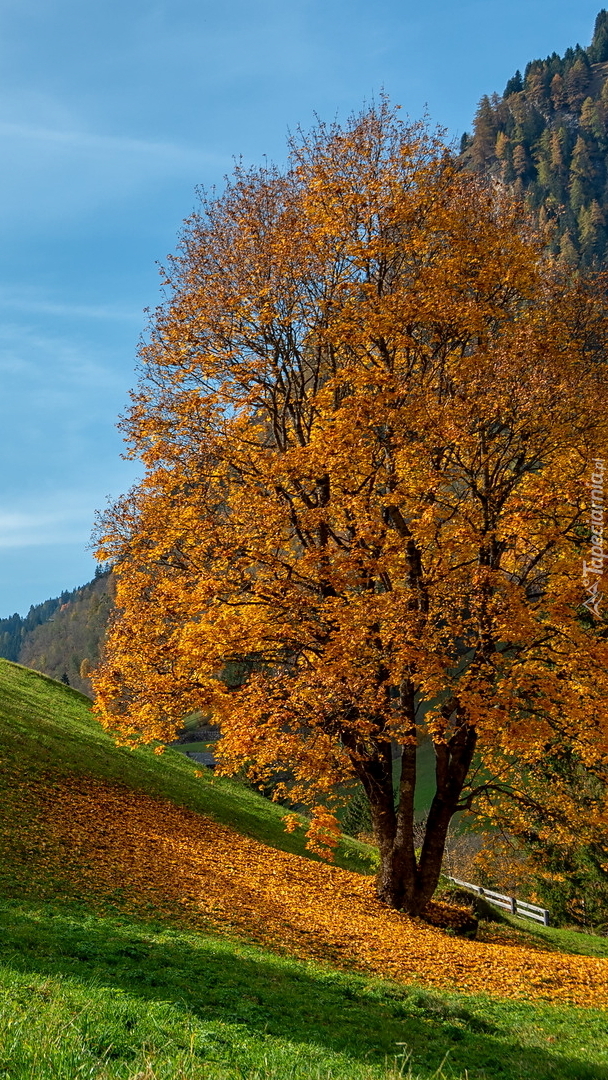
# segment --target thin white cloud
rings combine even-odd
[[[136,463],[122,461],[112,473],[99,477],[89,475],[86,483],[79,486],[24,492],[10,494],[6,492],[0,503],[0,549],[40,547],[65,544],[78,545],[83,551],[88,549],[97,511],[103,510],[134,483],[140,471]],[[109,493],[108,486],[115,489]]]
[[[48,544],[80,541],[86,543],[91,530],[91,513],[80,508],[59,509],[52,511],[0,511],[0,549],[39,546]]]
[[[167,191],[177,182],[189,193],[183,211],[188,214],[197,184],[230,171],[231,159],[193,144],[106,134],[79,128],[46,126],[3,119],[0,123],[0,131],[5,157],[12,165],[0,175],[0,224],[6,238],[39,242],[42,236],[53,234],[59,226],[73,241],[79,222],[86,222],[87,232],[98,230],[101,221],[112,221],[114,229],[122,213],[127,214],[126,228],[141,227],[141,215],[150,214],[160,191]]]
[[[12,295],[0,289],[0,308],[36,315],[47,315],[77,319],[81,318],[123,322],[137,322],[141,324],[143,316],[141,311],[135,308],[127,309],[112,305],[92,305],[63,303],[42,299],[29,298],[25,296]]]
[[[0,371],[4,377],[13,379],[10,388],[12,410],[22,408],[31,414],[38,406],[45,414],[51,406],[73,401],[76,408],[83,390],[104,394],[121,393],[121,403],[135,378],[133,371],[137,335],[134,328],[132,348],[124,357],[127,362],[121,367],[114,362],[115,345],[110,337],[109,341],[80,343],[77,338],[70,338],[62,326],[55,334],[45,328],[38,329],[16,322],[0,324]],[[105,409],[115,407],[111,417],[113,423],[118,403],[100,399],[98,402],[89,400],[87,406],[88,412],[95,412],[97,406]],[[8,403],[0,401],[0,416]],[[140,315],[139,326],[144,322]]]
[[[158,159],[166,167],[171,163],[190,166],[194,165],[207,167],[228,164],[228,160],[220,155],[206,152],[196,148],[167,141],[142,139],[120,136],[113,136],[77,130],[65,130],[4,121],[0,121],[0,135],[5,139],[17,139],[32,142],[52,144],[101,155],[128,155]]]

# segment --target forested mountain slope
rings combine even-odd
[[[569,262],[590,266],[603,265],[608,255],[608,14],[603,9],[598,15],[591,44],[586,50],[577,44],[561,57],[556,53],[528,63],[523,75],[518,71],[508,82],[503,95],[484,96],[478,106],[472,136],[465,135],[462,141],[463,159],[469,168],[490,174],[524,199],[535,214],[541,227],[547,230],[551,248]]]
[[[0,657],[17,662],[65,682],[86,694],[91,695],[91,687],[86,672],[95,666],[99,658],[108,619],[113,602],[113,586],[110,571],[98,573],[92,581],[70,592],[64,591],[60,596],[31,607],[27,616],[23,618],[16,614],[0,621]]]

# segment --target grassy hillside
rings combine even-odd
[[[178,752],[168,749],[159,757],[150,749],[131,750],[115,746],[91,715],[91,703],[88,698],[61,683],[15,664],[0,659],[0,797],[10,800],[15,795],[17,778],[48,787],[63,777],[91,777],[99,780],[118,781],[129,788],[169,799],[176,804],[207,815],[271,846],[299,854],[306,854],[302,830],[290,834],[284,831],[283,819],[287,811],[263,798],[238,782],[214,777],[208,770],[201,770]],[[370,848],[346,837],[337,854],[337,864],[354,870],[371,869],[373,854]]]
[[[90,718],[87,700],[68,688],[6,662],[0,666],[0,734],[2,819],[0,829],[0,1080],[96,1078],[242,1080],[351,1080],[397,1077],[529,1080],[608,1078],[608,1034],[601,1006],[608,1002],[604,941],[577,935],[574,945],[552,932],[523,932],[515,926],[484,926],[480,942],[458,939],[384,909],[374,900],[371,879],[359,872],[369,866],[369,849],[345,841],[334,868],[301,857],[302,834],[282,831],[282,811],[237,783],[196,775],[194,766],[177,753],[117,749]]]

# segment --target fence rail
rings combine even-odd
[[[537,905],[530,904],[513,897],[448,876],[448,880],[472,891],[485,899],[492,905],[506,910],[515,915],[532,919],[541,923],[545,926],[549,926],[549,911]]]

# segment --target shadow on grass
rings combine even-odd
[[[379,1063],[394,1056],[402,1043],[411,1049],[414,1071],[438,1069],[447,1052],[450,1074],[477,1080],[608,1080],[608,1067],[592,1064],[577,1053],[584,1024],[586,1046],[596,1046],[598,1056],[608,1056],[605,1017],[598,1011],[460,996],[386,983],[360,975],[326,970],[227,939],[181,930],[170,924],[147,923],[113,912],[104,917],[53,905],[0,901],[0,963],[20,973],[67,977],[97,987],[120,989],[147,1001],[171,1001],[202,1021],[222,1021],[244,1025],[252,1035],[259,1033],[348,1054],[352,1059]]]

